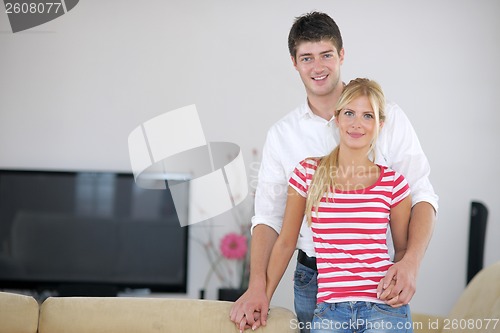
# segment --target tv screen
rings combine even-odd
[[[185,293],[187,288],[187,267],[188,227],[181,227],[173,201],[169,190],[156,190],[142,189],[136,185],[132,174],[104,172],[69,172],[14,170],[0,170],[0,289],[54,290],[59,296],[110,296],[124,290],[137,289],[148,289],[152,291]],[[177,204],[177,209],[184,210],[179,214],[188,214],[188,192],[186,188],[184,208]]]

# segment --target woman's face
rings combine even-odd
[[[374,138],[376,131],[376,125],[375,113],[371,104],[367,96],[361,96],[353,100],[342,109],[336,118],[336,120],[340,134],[340,144],[353,149],[369,149],[371,143]]]

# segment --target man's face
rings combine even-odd
[[[344,59],[344,49],[340,49],[340,54],[331,41],[320,41],[318,42],[303,42],[299,44],[297,48],[296,57],[292,57],[292,61],[304,84],[309,97],[315,96],[326,96],[332,93],[337,86],[342,83],[340,77],[340,68]]]

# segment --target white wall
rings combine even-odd
[[[287,35],[294,17],[314,9],[328,12],[339,24],[345,41],[346,59],[343,69],[344,81],[361,75],[374,78],[382,84],[388,97],[401,105],[413,123],[432,167],[431,179],[440,197],[439,221],[418,277],[418,291],[412,303],[413,310],[443,314],[448,312],[465,285],[469,206],[471,200],[480,200],[490,208],[485,265],[500,260],[498,241],[500,234],[500,181],[497,173],[500,154],[498,147],[500,118],[497,98],[500,85],[499,2],[494,0],[395,1],[389,0],[351,2],[336,0],[286,1],[154,1],[82,0],[72,11],[56,20],[23,33],[11,34],[5,12],[0,13],[0,168],[130,170],[126,136],[140,123],[169,110],[196,103],[208,141],[230,141],[240,144],[249,162],[253,147],[261,151],[267,128],[304,99],[303,87],[290,62],[287,49]],[[196,297],[206,266],[201,248],[193,246],[189,297]],[[292,285],[290,268],[273,302],[292,308]]]

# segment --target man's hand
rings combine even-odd
[[[385,276],[379,283],[377,289],[377,294],[381,300],[382,300],[387,304],[393,307],[398,307],[409,303],[416,290],[416,278],[418,269],[417,265],[403,259],[401,261],[394,263]]]
[[[249,288],[233,305],[230,312],[230,319],[234,322],[241,332],[247,328],[252,328],[253,331],[262,325],[266,326],[267,321],[268,312],[269,306],[269,301],[264,289],[256,290],[260,288]]]
[[[241,322],[239,323],[241,324],[236,324],[236,326],[239,330],[240,333],[244,332],[242,331],[251,328],[254,330],[261,326],[261,322],[260,318],[261,316],[260,312],[255,311],[253,317],[254,323],[251,327],[247,322],[247,317],[245,316],[243,317]]]

